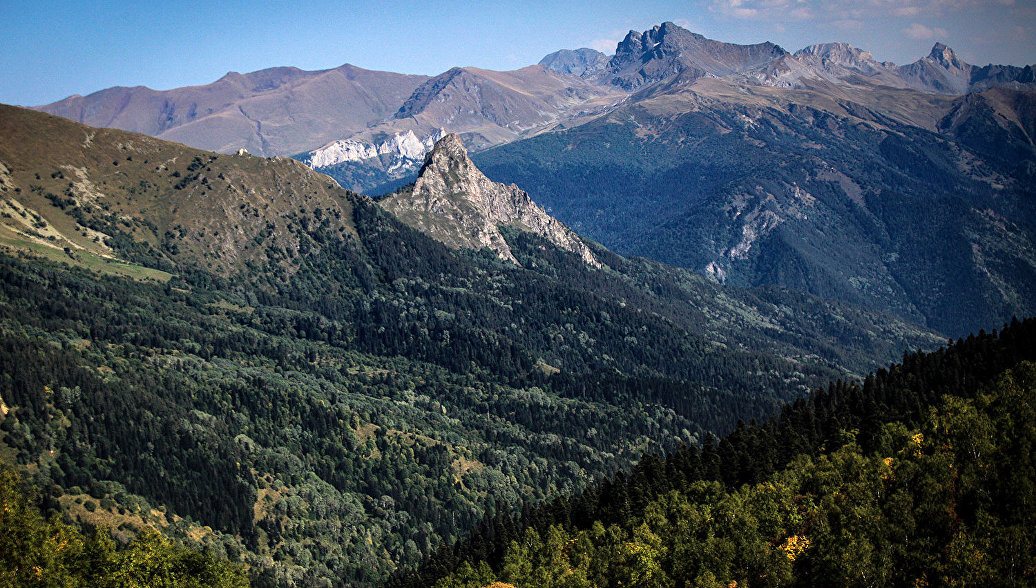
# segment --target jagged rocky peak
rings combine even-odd
[[[493,182],[482,173],[470,159],[460,137],[452,133],[439,140],[427,155],[413,187],[401,190],[381,201],[382,206],[393,213],[405,223],[454,248],[492,249],[503,259],[518,263],[500,229],[501,225],[515,228],[536,234],[577,255],[595,268],[601,265],[580,237],[532,201],[528,194],[516,186]]]
[[[702,35],[688,31],[671,22],[665,22],[641,33],[631,29],[625,38],[617,45],[616,56],[635,56],[639,57],[645,54],[651,54],[656,57],[660,57],[668,53],[677,52],[687,44],[685,40],[708,41]]]
[[[788,54],[784,49],[770,42],[748,45],[741,45],[719,42],[689,31],[671,22],[665,22],[641,33],[631,30],[618,45],[615,54],[605,71],[600,74],[607,82],[630,91],[655,83],[678,74],[689,75],[693,77],[721,77],[743,73],[763,66]]]
[[[435,143],[432,149],[426,156],[424,165],[422,167],[422,173],[431,165],[463,166],[465,169],[474,167],[460,138],[456,133],[448,133]]]
[[[938,41],[933,47],[928,57],[928,59],[948,69],[969,69],[970,65],[960,59],[953,49]]]

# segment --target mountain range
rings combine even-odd
[[[813,45],[792,54],[772,43],[738,45],[712,40],[668,22],[642,32],[630,31],[611,57],[592,49],[562,50],[547,56],[537,65],[505,73],[459,66],[434,77],[365,70],[348,64],[329,70],[305,71],[292,67],[277,67],[244,74],[231,72],[211,84],[158,91],[143,87],[114,87],[85,96],[75,95],[37,109],[90,125],[129,130],[229,154],[243,148],[256,155],[292,155],[321,147],[340,139],[370,142],[412,129],[422,141],[438,128],[460,133],[468,145],[476,151],[502,143],[614,104],[625,93],[682,73],[684,78],[720,77],[756,84],[797,87],[815,80],[845,81],[853,77],[867,78],[877,83],[935,94],[956,95],[997,87],[1032,89],[1036,83],[1032,66],[974,65],[965,63],[948,47],[938,42],[928,56],[904,66],[874,60],[870,53],[841,42]],[[394,122],[413,117],[420,119],[409,126]],[[592,83],[581,85],[575,77]]]
[[[346,187],[362,191],[377,187],[376,193],[382,193],[412,178],[423,161],[424,152],[446,131],[457,133],[472,150],[478,151],[550,129],[562,124],[587,119],[610,108],[624,96],[615,89],[597,85],[575,76],[554,72],[539,64],[514,71],[500,72],[471,68],[454,68],[429,80],[417,88],[390,118],[371,122],[368,129],[295,156],[319,171],[329,174]],[[424,149],[410,149],[420,143]]]
[[[1036,310],[1032,177],[1036,168],[1033,66],[970,65],[941,42],[915,63],[897,66],[843,42],[813,45],[792,53],[772,43],[738,45],[712,40],[668,22],[642,32],[630,31],[611,57],[590,49],[557,51],[534,66],[508,72],[456,67],[433,78],[364,71],[350,66],[318,72],[281,68],[225,77],[211,85],[167,91],[115,88],[37,108],[86,123],[130,129],[230,153],[242,147],[262,155],[290,154],[353,190],[383,195],[413,181],[433,143],[448,133],[456,133],[491,179],[521,185],[535,201],[578,232],[624,254],[641,255],[697,271],[717,281],[743,285],[774,284],[890,312],[952,334]]]
[[[1036,97],[1031,67],[971,66],[942,44],[916,63],[898,67],[841,42],[790,52],[772,43],[729,45],[667,23],[625,36],[612,57],[589,49],[562,50],[511,73],[459,67],[433,77],[367,71],[350,66],[316,72],[276,68],[166,92],[120,87],[38,108],[0,107],[0,499],[13,506],[9,461],[39,493],[34,501],[61,536],[34,539],[30,551],[53,555],[15,570],[1,548],[4,571],[41,581],[64,552],[97,551],[91,564],[72,563],[98,578],[155,545],[184,562],[195,552],[171,550],[153,533],[208,553],[193,565],[261,585],[380,585],[394,575],[400,585],[577,582],[665,585],[668,575],[711,583],[819,582],[834,577],[935,579],[986,578],[1015,564],[1032,508],[1029,458],[1032,381],[1032,319],[962,340],[953,338],[1036,311]],[[85,544],[55,521],[103,529]]]

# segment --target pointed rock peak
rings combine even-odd
[[[702,35],[693,32],[670,21],[666,21],[652,29],[658,32],[657,36],[659,40],[670,34],[689,34],[695,37],[704,38]]]
[[[684,37],[688,37],[700,40],[705,40],[702,36],[691,32],[671,22],[667,21],[642,33],[631,30],[617,48],[616,53],[624,53],[649,51],[662,44],[670,44],[679,45]]]
[[[933,47],[929,57],[929,59],[947,68],[953,68],[962,69],[966,65],[951,48],[938,41]]]
[[[641,46],[641,34],[631,29],[624,38],[617,46],[616,51],[616,55],[631,53],[635,51],[639,51]]]
[[[417,179],[412,188],[402,190],[381,200],[381,205],[407,224],[450,246],[478,249],[487,247],[495,251],[501,258],[518,263],[500,229],[500,224],[537,234],[578,255],[587,263],[595,267],[602,266],[581,238],[533,202],[527,193],[515,186],[496,183],[487,178],[471,161],[461,140],[456,134],[451,133],[441,138],[427,155]]]
[[[454,159],[468,159],[467,151],[457,133],[449,133],[434,144],[429,156],[431,158],[439,158],[446,157]]]
[[[420,179],[433,172],[441,176],[447,185],[452,185],[463,179],[482,175],[469,158],[467,151],[458,135],[454,133],[449,133],[437,141],[427,155],[418,175]]]
[[[639,34],[632,30],[618,46],[606,69],[599,77],[604,78],[610,83],[630,91],[679,75],[691,76],[695,79],[702,77],[723,77],[755,69],[787,55],[786,51],[771,42],[748,45],[736,45],[708,39],[700,34],[693,33],[669,21]]]
[[[417,87],[394,115],[395,119],[404,119],[418,114],[431,104],[435,98],[459,76],[463,74],[472,75],[465,68],[454,67],[439,75],[429,79]]]

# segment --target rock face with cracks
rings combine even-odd
[[[579,236],[532,201],[528,194],[515,185],[507,185],[491,181],[470,160],[466,150],[457,135],[449,134],[441,139],[427,156],[414,186],[403,189],[382,201],[382,206],[393,213],[405,223],[454,248],[489,248],[503,259],[518,263],[500,230],[501,225],[515,228],[541,236],[562,248],[578,255],[589,265],[600,268],[600,263]]]

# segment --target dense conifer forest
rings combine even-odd
[[[869,375],[862,383],[837,382],[783,408],[779,417],[737,426],[729,435],[662,456],[646,456],[631,472],[619,474],[575,496],[524,509],[518,517],[489,516],[467,540],[440,551],[417,571],[398,575],[390,586],[486,586],[497,580],[520,586],[641,586],[839,584],[879,586],[913,584],[968,585],[992,580],[999,585],[1031,585],[1036,578],[1036,545],[1030,533],[1036,517],[1036,466],[1031,453],[1036,437],[1033,397],[1036,391],[1036,320],[1028,319],[991,334],[979,333],[932,353],[905,354],[901,363]]]

